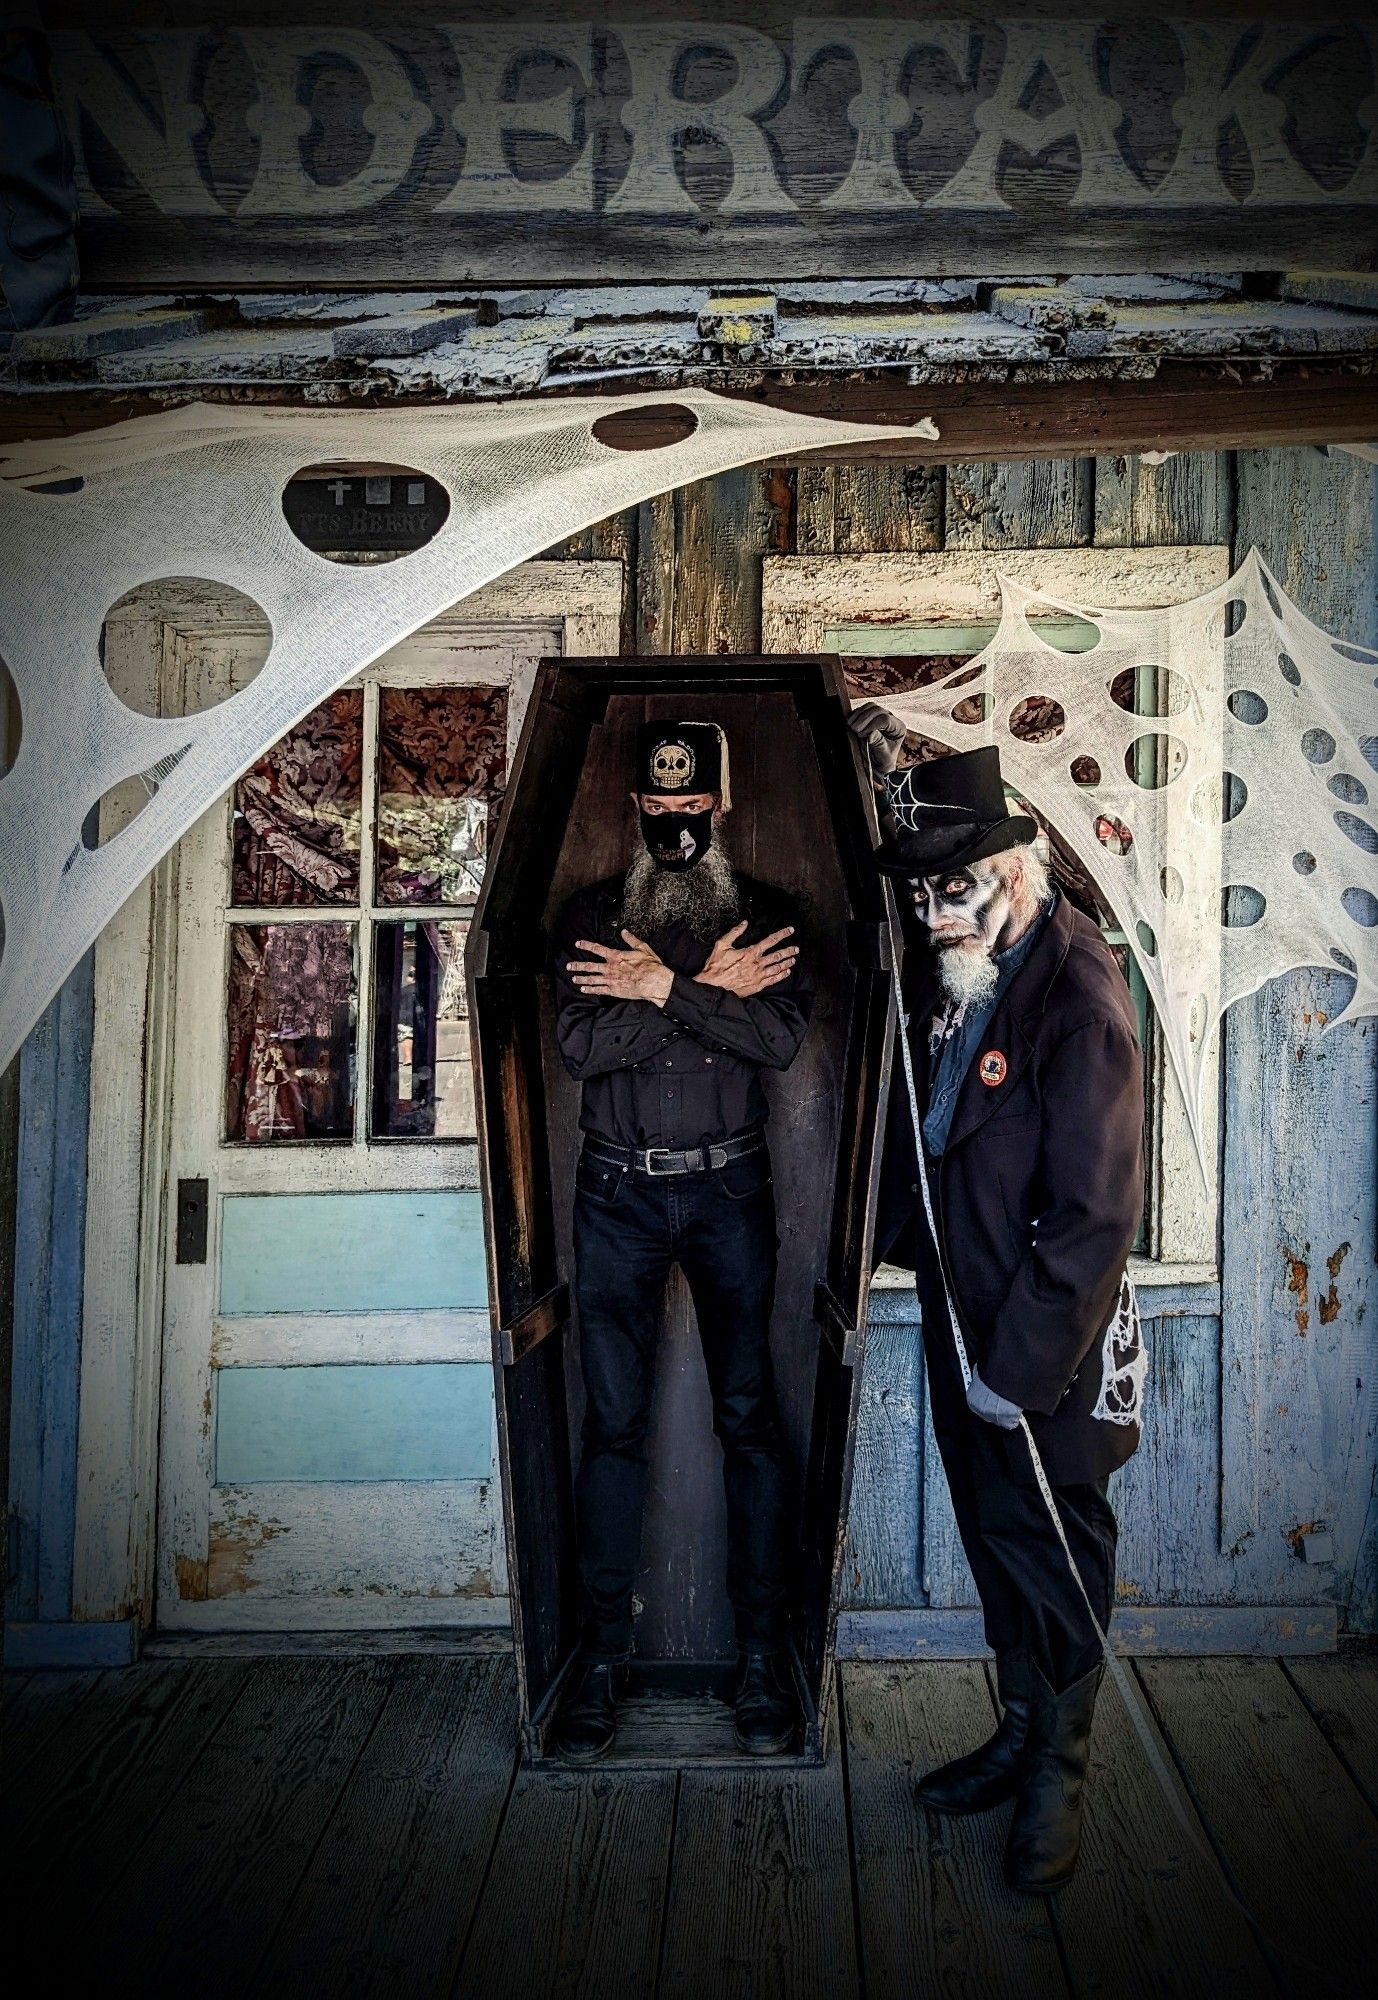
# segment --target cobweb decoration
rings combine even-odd
[[[995,741],[1007,780],[1073,849],[1121,926],[1152,995],[1206,1178],[1202,1092],[1209,1042],[1231,1003],[1295,967],[1318,966],[1353,977],[1354,994],[1332,1021],[1378,1012],[1378,775],[1378,651],[1336,641],[1293,605],[1255,551],[1223,585],[1185,603],[1147,610],[1091,609],[1054,600],[1001,575],[1001,623],[983,652],[941,681],[885,700],[909,727],[958,751]],[[1067,638],[1068,621],[1083,621],[1086,650],[1066,650],[1043,634]],[[1040,727],[1027,729],[1032,704]]]
[[[0,657],[13,677],[21,710],[18,753],[0,781],[0,1066],[3,1070],[51,997],[127,896],[196,819],[277,739],[363,667],[468,594],[564,537],[663,491],[762,459],[882,438],[937,436],[930,419],[911,426],[863,425],[809,417],[687,389],[663,394],[357,412],[192,405],[76,436],[0,447]],[[266,613],[273,644],[256,678],[220,705],[185,717],[139,715],[119,700],[101,670],[101,631],[109,608],[138,585],[175,576],[205,579],[241,592]],[[406,465],[440,482],[451,499],[446,521],[427,545],[383,565],[338,565],[306,547],[289,528],[280,502],[288,480],[309,468],[338,462]],[[696,423],[690,434],[652,449],[615,449],[599,420],[662,403],[689,409]],[[118,783],[142,776],[149,799],[108,843],[89,849],[81,832],[91,810]]]

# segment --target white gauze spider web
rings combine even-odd
[[[193,405],[73,437],[0,447],[0,654],[15,682],[21,714],[18,753],[0,781],[0,1071],[70,971],[144,875],[265,750],[359,670],[464,597],[562,538],[656,494],[762,459],[881,438],[937,436],[930,420],[902,428],[819,419],[689,389],[670,393],[355,412]],[[257,677],[220,705],[179,717],[139,715],[118,698],[102,672],[100,635],[109,608],[138,585],[179,576],[237,589],[266,613],[273,642]],[[385,565],[339,565],[308,549],[288,527],[281,501],[287,481],[310,467],[337,462],[400,464],[437,479],[450,496],[449,516],[427,545]],[[658,404],[688,407],[697,422],[691,435],[655,449],[618,450],[593,434],[596,420]],[[142,775],[151,796],[107,845],[87,847],[82,829],[93,806],[121,782]],[[76,476],[80,491],[44,492],[43,485]]]
[[[1155,609],[1104,610],[1063,603],[1001,575],[1001,619],[996,633],[978,657],[933,685],[884,699],[912,729],[958,750],[995,741],[1007,781],[1056,829],[1088,871],[1125,933],[1154,1002],[1206,1177],[1202,1088],[1210,1039],[1229,1004],[1295,967],[1318,966],[1351,974],[1355,992],[1333,1021],[1378,1012],[1378,820],[1372,805],[1378,767],[1378,651],[1336,641],[1299,611],[1253,551],[1227,582],[1187,602]],[[1067,651],[1039,634],[1051,617],[1089,622],[1097,634],[1089,650]],[[1051,722],[1034,742],[1010,729],[1023,703],[1036,695]],[[1111,692],[1132,672],[1146,713],[1131,713]]]

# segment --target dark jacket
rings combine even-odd
[[[581,994],[565,970],[570,959],[588,958],[576,948],[578,938],[624,947],[620,932],[624,877],[616,874],[575,893],[562,908],[551,941],[557,1041],[565,1068],[583,1085],[580,1127],[621,1145],[682,1147],[729,1139],[764,1123],[769,1113],[759,1071],[788,1069],[803,1043],[814,991],[802,951],[787,979],[755,996],[743,998],[695,980],[712,947],[683,925],[652,930],[645,940],[677,975],[663,1009],[648,1000],[621,1001]],[[801,924],[797,903],[785,893],[740,872],[736,878],[745,930],[737,943],[748,946],[774,930]]]
[[[971,1361],[989,1387],[1025,1410],[1049,1476],[1060,1483],[1096,1479],[1126,1460],[1138,1445],[1138,1427],[1092,1416],[1102,1385],[1102,1341],[1114,1313],[1143,1202],[1142,1062],[1132,1001],[1122,974],[1096,927],[1062,898],[990,1022],[963,1081],[945,1152],[933,1171],[946,1266]],[[876,1232],[876,1257],[917,1267],[935,1424],[958,1424],[961,1387],[917,1184],[916,1156],[901,1052],[896,1050]],[[909,954],[905,982],[915,1073],[923,1110],[927,1029],[939,993],[930,955],[923,949]],[[1012,1460],[1029,1455],[1020,1435],[1011,1435]]]

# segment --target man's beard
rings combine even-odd
[[[980,1007],[992,997],[999,977],[993,958],[981,940],[969,940],[962,943],[937,949],[937,967],[939,980],[944,992],[960,1005]]]
[[[705,942],[713,942],[740,917],[740,900],[734,871],[715,834],[712,844],[693,867],[675,869],[659,866],[647,850],[639,852],[627,872],[624,885],[621,918],[623,926],[644,939],[655,929],[681,925]]]

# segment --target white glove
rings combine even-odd
[[[873,777],[878,781],[896,769],[907,732],[907,725],[877,702],[866,702],[851,711],[848,718],[848,727],[858,736],[867,752]]]
[[[979,1371],[973,1368],[967,1395],[968,1406],[972,1413],[982,1420],[1007,1430],[1017,1428],[1022,1414],[1020,1408],[990,1389],[980,1378]]]

